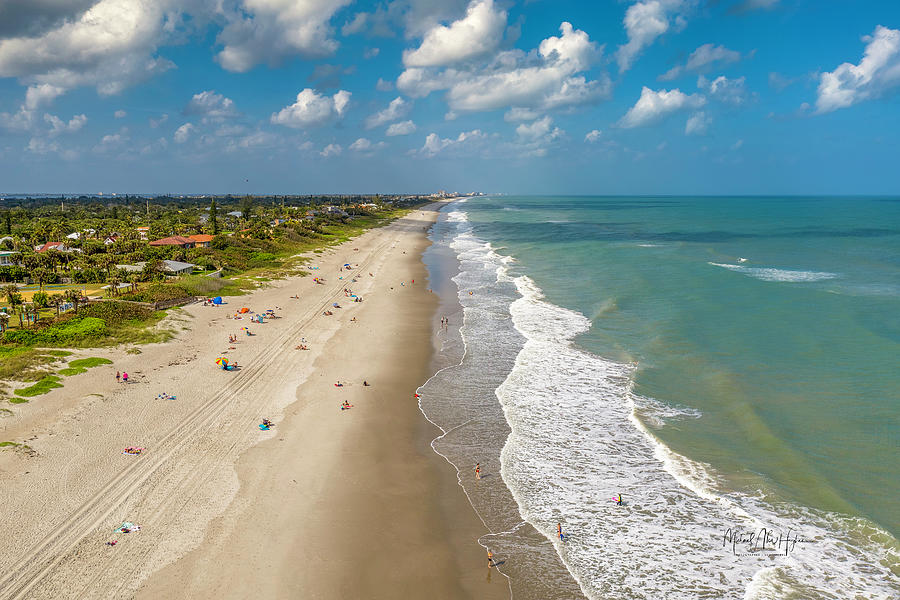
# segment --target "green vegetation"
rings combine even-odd
[[[0,448],[7,447],[19,447],[20,445],[19,443],[8,441],[4,441],[6,442],[0,442]]]
[[[107,346],[165,341],[173,333],[154,326],[167,314],[145,305],[193,296],[240,295],[284,276],[309,274],[300,268],[308,256],[401,216],[426,200],[418,197],[221,197],[200,199],[160,197],[151,199],[125,196],[113,198],[15,198],[6,200],[5,223],[13,240],[4,242],[6,248],[17,252],[16,264],[0,267],[0,282],[26,282],[30,286],[0,285],[0,304],[9,316],[0,317],[0,380],[38,382],[23,391],[52,389],[49,365],[69,353],[45,348]],[[174,278],[167,276],[165,260],[191,262],[200,271],[217,271],[222,277],[209,277],[202,273]],[[204,234],[192,243],[150,246],[147,240]],[[101,302],[89,302],[86,294],[101,294],[101,284],[109,284],[108,294],[117,298]],[[89,367],[73,361],[58,373],[72,376]],[[63,240],[65,248],[35,252],[34,247]],[[120,269],[118,265],[144,264],[139,270]],[[124,294],[118,286],[128,283]]]
[[[59,374],[67,376],[76,375],[87,371],[87,369],[106,364],[112,364],[111,360],[105,358],[95,357],[80,359],[74,360],[68,363],[68,367],[58,371]]]
[[[0,380],[31,381],[36,381],[46,374],[45,366],[57,361],[60,357],[56,353],[65,351],[49,351],[26,347],[8,346],[0,345]],[[65,352],[65,356],[72,353]]]
[[[23,398],[28,398],[44,394],[55,388],[64,387],[60,384],[61,378],[53,375],[47,375],[33,385],[28,387],[14,390],[15,394]],[[21,400],[13,397],[9,402],[16,403],[28,402],[26,400]]]

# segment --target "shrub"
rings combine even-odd
[[[80,309],[78,315],[84,317],[94,317],[102,319],[109,325],[115,325],[125,321],[134,320],[142,320],[148,318],[153,312],[151,309],[141,306],[125,302],[115,301],[104,301],[89,304]]]
[[[67,319],[45,328],[37,330],[24,330],[6,331],[3,336],[5,342],[26,346],[43,345],[63,345],[87,338],[93,338],[102,337],[106,332],[106,322],[100,318],[79,316],[74,318]]]

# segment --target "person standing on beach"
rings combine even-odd
[[[476,481],[481,479],[481,474],[480,463],[476,463],[475,469],[474,469]]]
[[[122,379],[123,383],[127,384],[128,382],[128,375],[126,371],[124,374],[123,372]]]
[[[494,566],[493,558],[493,554],[488,548],[487,553],[487,558],[489,570],[492,566]]]
[[[117,383],[120,383],[121,379],[121,374],[118,370],[116,374],[116,379]]]

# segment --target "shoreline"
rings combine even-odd
[[[182,313],[192,322],[172,340],[127,357],[122,351],[96,351],[117,363],[68,380],[66,386],[39,398],[4,429],[36,431],[35,457],[0,454],[0,475],[13,513],[0,528],[10,542],[0,553],[0,565],[24,563],[25,567],[0,578],[0,596],[39,598],[104,598],[137,593],[137,597],[204,597],[232,577],[254,595],[295,598],[299,587],[307,597],[395,597],[401,588],[418,595],[436,588],[451,597],[508,598],[506,584],[485,586],[484,553],[475,541],[484,531],[439,457],[427,447],[433,431],[416,407],[413,391],[427,378],[435,305],[421,257],[435,204],[316,256],[327,285],[315,286],[309,277],[280,280],[221,309],[190,306]],[[225,374],[210,364],[226,334],[239,327],[227,314],[245,304],[258,309],[277,305],[284,318],[253,326],[255,336],[241,339],[232,352],[244,369]],[[345,305],[333,318],[320,316],[342,286],[335,273],[339,264],[360,261],[359,282],[353,286],[366,303]],[[141,532],[120,537],[117,548],[104,545],[123,519],[142,525]],[[110,375],[126,364],[135,382],[117,388]],[[147,456],[122,457],[122,445],[147,445]],[[264,416],[277,420],[273,432],[259,432],[254,423]],[[292,350],[301,337],[308,337],[311,353]],[[178,395],[178,401],[152,400],[161,391]],[[341,397],[356,405],[349,411],[339,411]],[[331,378],[349,382],[338,391]],[[287,299],[299,286],[300,300]],[[230,586],[231,597],[246,597]],[[222,542],[235,534],[236,544]]]
[[[367,331],[376,340],[394,339],[392,348],[359,358],[379,375],[369,389],[360,389],[357,381],[335,393],[331,381],[343,371],[336,357],[325,353],[316,362],[317,376],[298,385],[296,402],[287,407],[279,434],[247,451],[236,464],[242,488],[225,514],[216,519],[200,547],[153,576],[139,591],[137,598],[174,597],[178,595],[244,598],[252,594],[275,598],[301,593],[306,597],[395,597],[399,593],[419,595],[427,589],[441,597],[507,598],[505,585],[499,595],[486,591],[472,572],[484,560],[475,541],[479,533],[472,530],[476,516],[453,492],[444,467],[426,447],[434,433],[415,408],[414,391],[432,364],[430,331],[437,303],[427,291],[427,274],[420,256],[430,242],[423,236],[412,244],[405,260],[411,280],[421,281],[406,297],[387,298],[392,310],[405,314],[405,335],[399,335],[388,322]],[[284,540],[291,548],[279,556],[255,551],[235,561],[229,549],[241,544],[260,549],[273,540]],[[348,398],[355,408],[345,413],[302,400],[309,393]],[[352,331],[338,330],[334,337],[334,347],[350,347],[361,354],[366,350],[350,339]],[[373,396],[379,413],[360,415]],[[385,309],[368,303],[359,313],[360,327],[365,327],[365,309]],[[395,465],[400,464],[409,483],[397,482]],[[310,420],[328,424],[310,435]],[[389,446],[380,437],[388,427],[392,432]],[[293,495],[297,505],[283,505],[284,495]],[[273,461],[282,481],[272,479]],[[271,576],[260,576],[276,560]],[[279,567],[277,560],[300,562]],[[341,431],[331,429],[335,424],[349,428]],[[303,490],[304,485],[315,489],[315,493]],[[365,566],[345,568],[343,563]],[[438,570],[432,562],[444,563]],[[382,403],[394,401],[389,409]]]

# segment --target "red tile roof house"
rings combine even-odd
[[[143,226],[145,227],[138,227],[134,230],[139,234],[141,240],[146,240],[148,239],[149,231],[149,227]]]
[[[214,236],[206,234],[196,234],[188,237],[195,242],[196,247],[209,247],[211,242],[214,238]]]
[[[195,241],[190,238],[179,236],[173,236],[169,237],[151,241],[149,242],[148,246],[179,246],[183,248],[191,248],[195,247]]]
[[[35,248],[36,252],[41,253],[53,249],[57,250],[61,252],[65,252],[69,250],[64,242],[48,242],[43,245]]]

